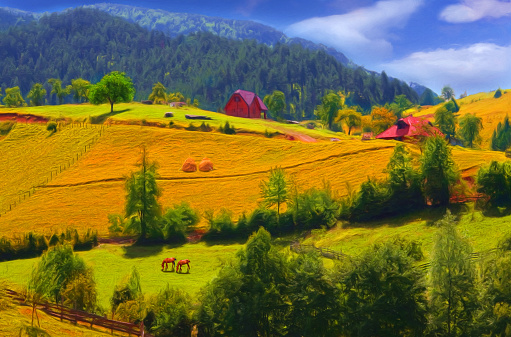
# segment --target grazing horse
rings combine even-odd
[[[180,260],[177,264],[176,273],[181,272],[182,272],[182,269],[183,265],[187,265],[188,266],[188,270],[187,271],[188,273],[191,268],[189,264],[190,262],[190,260],[186,259],[184,260]]]
[[[168,269],[168,264],[172,264],[172,270],[176,269],[175,268],[175,262],[176,258],[172,257],[170,258],[165,258],[162,263],[162,271]],[[165,269],[164,267],[165,265]]]

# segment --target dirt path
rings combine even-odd
[[[286,139],[293,140],[298,140],[307,143],[315,142],[319,141],[317,139],[312,137],[305,134],[290,130],[283,127],[277,126],[273,126],[272,124],[272,128],[281,131],[286,134]]]

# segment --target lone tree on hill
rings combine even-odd
[[[316,107],[315,114],[321,119],[323,123],[327,125],[330,130],[331,130],[335,119],[338,114],[339,110],[343,107],[343,102],[342,97],[335,93],[331,92],[322,97],[322,104]]]
[[[92,86],[89,92],[89,101],[93,104],[97,105],[109,102],[111,106],[111,112],[113,112],[113,105],[116,103],[132,101],[135,93],[135,90],[131,78],[127,77],[124,73],[113,71],[102,78],[100,82]]]
[[[161,189],[157,186],[156,177],[156,164],[147,162],[146,152],[144,147],[139,172],[132,172],[125,185],[127,194],[126,199],[125,212],[126,218],[130,218],[130,227],[134,228],[140,235],[138,239],[138,243],[146,242],[148,230],[154,228],[162,212],[161,207],[158,203],[158,198],[161,194]]]
[[[360,126],[362,122],[361,118],[362,116],[360,112],[358,112],[353,108],[347,108],[349,109],[344,109],[339,111],[339,114],[336,119],[339,123],[344,122],[344,123],[348,129],[348,135],[350,135],[353,128],[355,127],[359,127]]]

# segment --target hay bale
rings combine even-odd
[[[199,170],[204,172],[208,172],[213,170],[213,165],[212,161],[208,158],[203,158],[199,165]]]
[[[182,166],[181,170],[185,172],[193,172],[197,171],[197,166],[195,162],[192,158],[190,158],[190,157],[186,159]]]
[[[164,114],[165,115],[163,116],[168,118],[169,117],[173,117],[174,116],[172,112],[167,112]]]

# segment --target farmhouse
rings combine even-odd
[[[232,116],[248,118],[261,118],[261,113],[265,114],[264,115],[264,119],[266,119],[266,113],[268,109],[263,102],[255,93],[239,89],[233,93],[226,105],[224,109],[227,115]]]
[[[394,125],[385,131],[376,136],[375,138],[380,139],[393,139],[402,141],[406,137],[415,138],[422,137],[426,137],[438,135],[443,135],[441,131],[432,125],[432,123],[425,119],[421,118],[414,117],[410,115],[408,117],[399,119]]]

